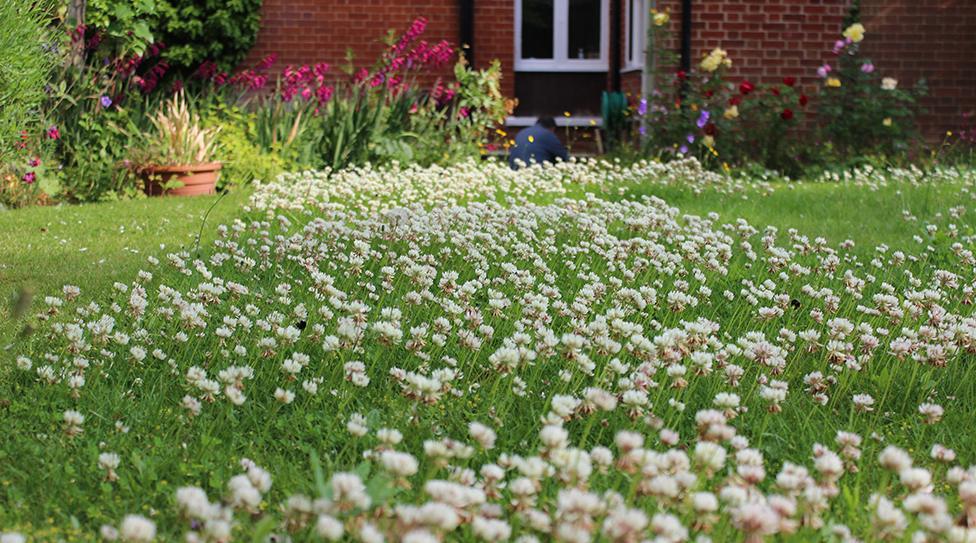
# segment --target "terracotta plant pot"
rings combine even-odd
[[[216,194],[216,183],[222,166],[221,162],[213,162],[182,166],[147,166],[139,171],[139,177],[143,180],[145,193],[150,196],[191,196]],[[182,185],[168,190],[163,187],[170,181],[178,181]]]

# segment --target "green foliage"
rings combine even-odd
[[[874,153],[893,155],[906,153],[917,136],[915,118],[919,111],[917,100],[927,93],[925,80],[919,80],[913,88],[906,89],[894,79],[881,76],[870,60],[862,57],[857,43],[852,43],[838,57],[838,65],[824,81],[817,99],[817,115],[823,134],[842,158]]]
[[[823,82],[817,96],[807,97],[798,89],[796,77],[785,77],[779,82],[756,83],[743,80],[732,83],[725,76],[733,61],[721,48],[714,49],[690,72],[671,72],[672,64],[664,61],[656,65],[654,94],[630,108],[636,112],[634,125],[642,122],[646,131],[642,138],[644,154],[664,158],[679,156],[696,156],[706,165],[725,168],[752,163],[793,176],[799,176],[812,166],[841,163],[853,165],[857,157],[876,155],[885,157],[888,162],[907,156],[916,140],[915,118],[919,111],[916,100],[926,93],[924,80],[907,90],[880,76],[872,63],[860,56],[859,43],[865,34],[860,24],[845,29],[845,39],[838,41],[834,51],[838,54],[838,66],[821,68]],[[668,29],[664,26],[655,30],[656,43],[666,43]],[[806,112],[816,104],[816,121],[808,120]]]
[[[50,72],[57,58],[57,49],[46,26],[45,11],[42,3],[3,1],[0,5],[0,173],[6,161],[12,159],[14,146],[23,130],[30,132],[37,128],[38,108],[44,98],[44,87]]]
[[[85,23],[90,27],[101,32],[115,43],[115,51],[121,54],[142,54],[152,42],[165,44],[164,57],[176,72],[187,75],[205,61],[214,61],[223,70],[230,70],[244,58],[255,42],[260,25],[261,0],[89,0]]]
[[[251,135],[255,127],[254,115],[244,113],[240,108],[222,105],[204,119],[205,126],[219,128],[218,147],[215,158],[223,164],[222,172],[217,186],[221,190],[234,186],[244,186],[256,180],[270,181],[290,166],[278,153],[266,151],[259,146]]]
[[[214,61],[222,70],[230,70],[242,61],[255,42],[260,26],[260,11],[262,0],[159,0],[159,39],[167,45],[165,56],[178,71],[189,72],[205,61]]]
[[[85,25],[102,33],[103,38],[107,39],[113,52],[119,56],[133,55],[142,55],[151,44],[159,40],[159,36],[155,36],[152,29],[157,27],[160,4],[155,0],[87,0],[85,16]],[[77,21],[68,21],[76,25]]]

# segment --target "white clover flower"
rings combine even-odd
[[[126,515],[123,520],[119,528],[119,536],[122,541],[128,543],[148,543],[154,540],[156,536],[156,527],[154,523],[145,517],[138,515]]]

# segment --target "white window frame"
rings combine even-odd
[[[635,70],[643,68],[645,57],[645,49],[647,38],[647,25],[649,21],[649,8],[646,0],[624,0],[624,17],[626,32],[624,47],[624,54],[623,71]],[[631,18],[631,5],[633,5],[633,12],[635,16]]]
[[[596,72],[607,71],[609,67],[609,0],[601,0],[600,58],[596,59],[578,59],[570,58],[568,52],[569,43],[568,34],[569,0],[553,0],[553,14],[553,59],[522,59],[522,0],[515,0],[515,71],[528,72]]]

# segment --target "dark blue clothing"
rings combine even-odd
[[[557,157],[567,162],[569,156],[567,150],[552,131],[540,125],[536,124],[522,130],[516,135],[515,144],[509,151],[509,164],[514,169],[520,167],[514,162],[518,159],[527,164],[546,162],[555,162]]]

